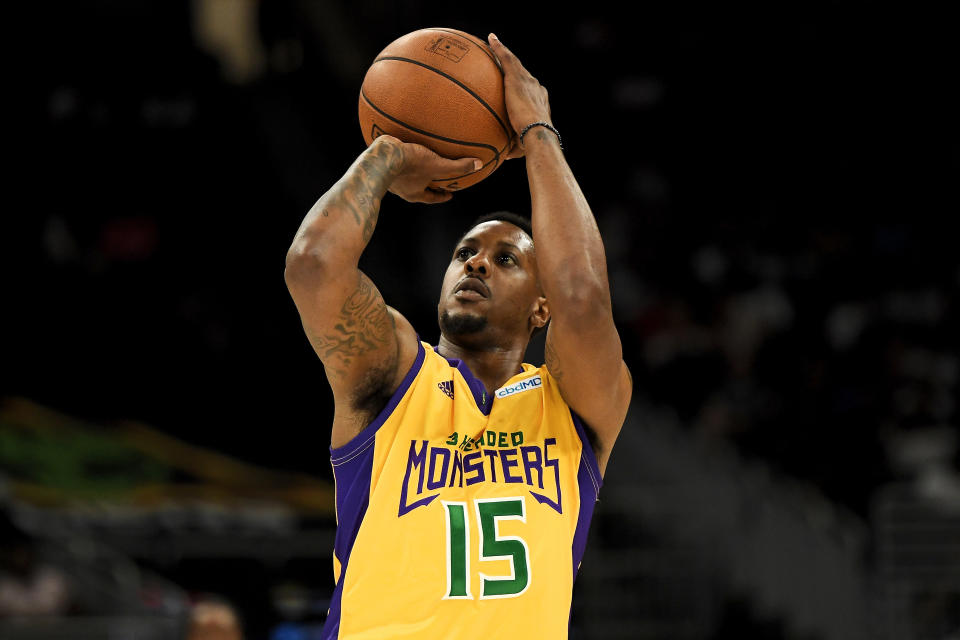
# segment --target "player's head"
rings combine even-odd
[[[480,216],[457,242],[444,277],[438,309],[440,328],[446,339],[475,348],[487,348],[509,345],[520,339],[527,341],[535,333],[545,327],[549,319],[549,310],[539,281],[530,220],[510,212],[501,211]]]

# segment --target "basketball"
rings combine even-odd
[[[454,175],[433,181],[431,187],[456,191],[475,184],[487,177],[499,167],[514,135],[509,123],[504,98],[503,73],[495,56],[484,40],[458,30],[443,28],[427,28],[411,32],[393,41],[376,56],[363,79],[359,101],[359,118],[364,140],[368,146],[378,135],[389,134],[405,142],[418,143],[447,158],[477,157],[484,165],[479,171],[464,175]]]

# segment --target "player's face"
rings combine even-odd
[[[504,338],[508,335],[524,334],[528,337],[531,330],[531,317],[542,295],[539,287],[533,242],[525,232],[511,223],[500,221],[491,221],[477,225],[457,243],[445,275],[438,309],[441,329],[448,338],[456,335],[465,336],[482,333],[494,338]]]

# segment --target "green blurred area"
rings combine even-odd
[[[117,498],[144,483],[170,482],[175,473],[174,469],[131,447],[127,443],[105,434],[63,429],[52,433],[41,433],[27,425],[0,417],[0,468],[15,481],[31,483],[62,492],[65,497],[87,499],[108,499]]]
[[[304,474],[265,469],[177,439],[140,423],[124,421],[109,425],[93,424],[56,411],[23,398],[5,398],[0,403],[0,470],[12,498],[43,506],[56,506],[89,501],[104,501],[147,506],[173,500],[198,499],[223,503],[236,503],[252,500],[281,502],[307,515],[330,515],[333,509],[333,488],[330,482]]]

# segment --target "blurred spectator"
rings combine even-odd
[[[67,614],[71,606],[69,582],[63,571],[41,559],[36,542],[18,527],[4,510],[0,515],[0,617],[31,616],[54,616]]]
[[[204,596],[195,603],[191,611],[186,640],[244,640],[243,625],[241,619],[235,607],[224,598],[217,596]]]

